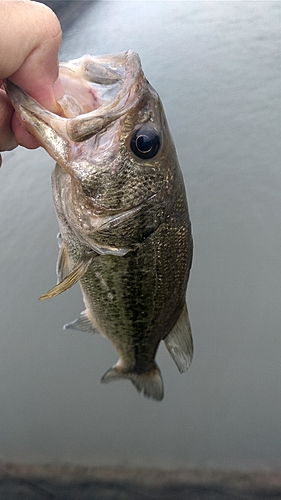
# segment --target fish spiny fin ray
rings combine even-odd
[[[64,244],[62,243],[60,247],[59,252],[56,269],[57,279],[57,284],[58,284],[63,281],[66,276],[68,276],[71,272],[71,268],[73,267],[72,262],[66,249]]]
[[[161,373],[157,365],[155,367],[152,371],[143,373],[138,373],[127,371],[120,367],[118,362],[117,364],[110,368],[103,376],[101,380],[102,383],[107,383],[113,380],[122,379],[129,379],[140,393],[143,390],[144,396],[160,401],[164,398],[164,388]]]
[[[175,362],[178,368],[181,373],[187,370],[192,361],[193,353],[193,342],[190,323],[186,304],[185,304],[179,317],[174,327],[170,333],[166,336],[164,340],[167,348],[171,356]]]
[[[86,310],[81,312],[79,317],[75,320],[74,321],[64,325],[62,329],[67,329],[78,330],[89,333],[99,333],[94,326],[88,316],[88,314]]]
[[[82,278],[87,271],[91,264],[94,258],[100,255],[95,252],[85,253],[80,260],[77,265],[75,265],[71,272],[58,284],[54,287],[50,289],[47,293],[38,298],[39,300],[43,300],[54,297],[62,293],[73,286],[75,284]]]

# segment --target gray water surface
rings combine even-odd
[[[280,387],[281,365],[281,146],[280,135],[281,97],[281,4],[277,2],[102,2],[88,2],[88,8],[77,17],[65,33],[61,51],[61,61],[88,53],[97,54],[118,52],[131,48],[139,52],[146,76],[161,96],[179,155],[188,194],[195,244],[195,255],[188,293],[188,300],[195,345],[194,361],[189,371],[181,376],[163,345],[156,356],[165,382],[165,399],[161,404],[145,399],[126,380],[102,386],[99,379],[117,359],[116,351],[105,338],[62,329],[63,324],[76,318],[83,308],[79,285],[51,301],[38,302],[37,298],[55,284],[55,265],[58,252],[56,238],[58,228],[52,201],[50,178],[53,162],[43,150],[28,151],[21,148],[5,154],[0,174],[1,265],[0,336],[0,461],[65,462],[95,465],[109,464],[175,467],[179,466],[224,467],[281,467],[281,400]]]

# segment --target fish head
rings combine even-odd
[[[49,153],[62,168],[61,174],[65,182],[63,193],[66,215],[77,234],[88,242],[94,238],[93,233],[114,219],[115,225],[140,212],[146,204],[150,210],[156,200],[156,214],[151,211],[155,230],[162,220],[163,212],[165,182],[170,173],[171,165],[169,158],[175,154],[162,105],[159,96],[146,79],[142,69],[139,57],[134,51],[130,50],[121,54],[94,57],[89,55],[60,65],[60,77],[66,93],[59,101],[62,111],[60,116],[46,110],[23,91],[10,82],[6,82],[7,91],[23,125]]]

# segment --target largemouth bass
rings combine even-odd
[[[144,76],[139,57],[134,51],[128,51],[120,54],[95,57],[87,56],[60,65],[60,77],[66,93],[59,101],[62,109],[61,116],[49,112],[23,91],[10,82],[6,82],[7,92],[24,126],[47,151],[57,163],[52,176],[53,197],[60,228],[57,285],[40,299],[49,298],[63,292],[79,281],[81,286],[85,307],[79,318],[63,327],[104,335],[113,343],[119,355],[119,361],[104,374],[102,382],[123,378],[128,379],[146,396],[161,401],[164,393],[162,377],[155,358],[160,341],[164,341],[180,372],[186,371],[192,359],[193,344],[186,302],[186,291],[192,259],[192,235],[184,184],[176,153],[159,96]]]

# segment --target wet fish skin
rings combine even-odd
[[[120,357],[116,365],[107,371],[101,381],[106,382],[120,378],[128,378],[146,396],[159,400],[163,399],[163,381],[155,358],[160,341],[164,340],[169,351],[180,371],[187,370],[192,358],[193,345],[186,303],[186,289],[192,261],[192,235],[184,184],[176,153],[160,99],[143,74],[138,56],[132,51],[112,56],[84,57],[61,66],[61,77],[71,97],[65,97],[61,103],[65,116],[60,117],[45,110],[20,89],[7,82],[7,91],[25,126],[57,162],[52,178],[54,202],[60,226],[61,242],[57,267],[58,285],[42,298],[58,295],[79,279],[86,308],[79,318],[64,327],[103,334],[113,343]],[[133,138],[136,134],[152,137],[156,155],[139,157]]]

